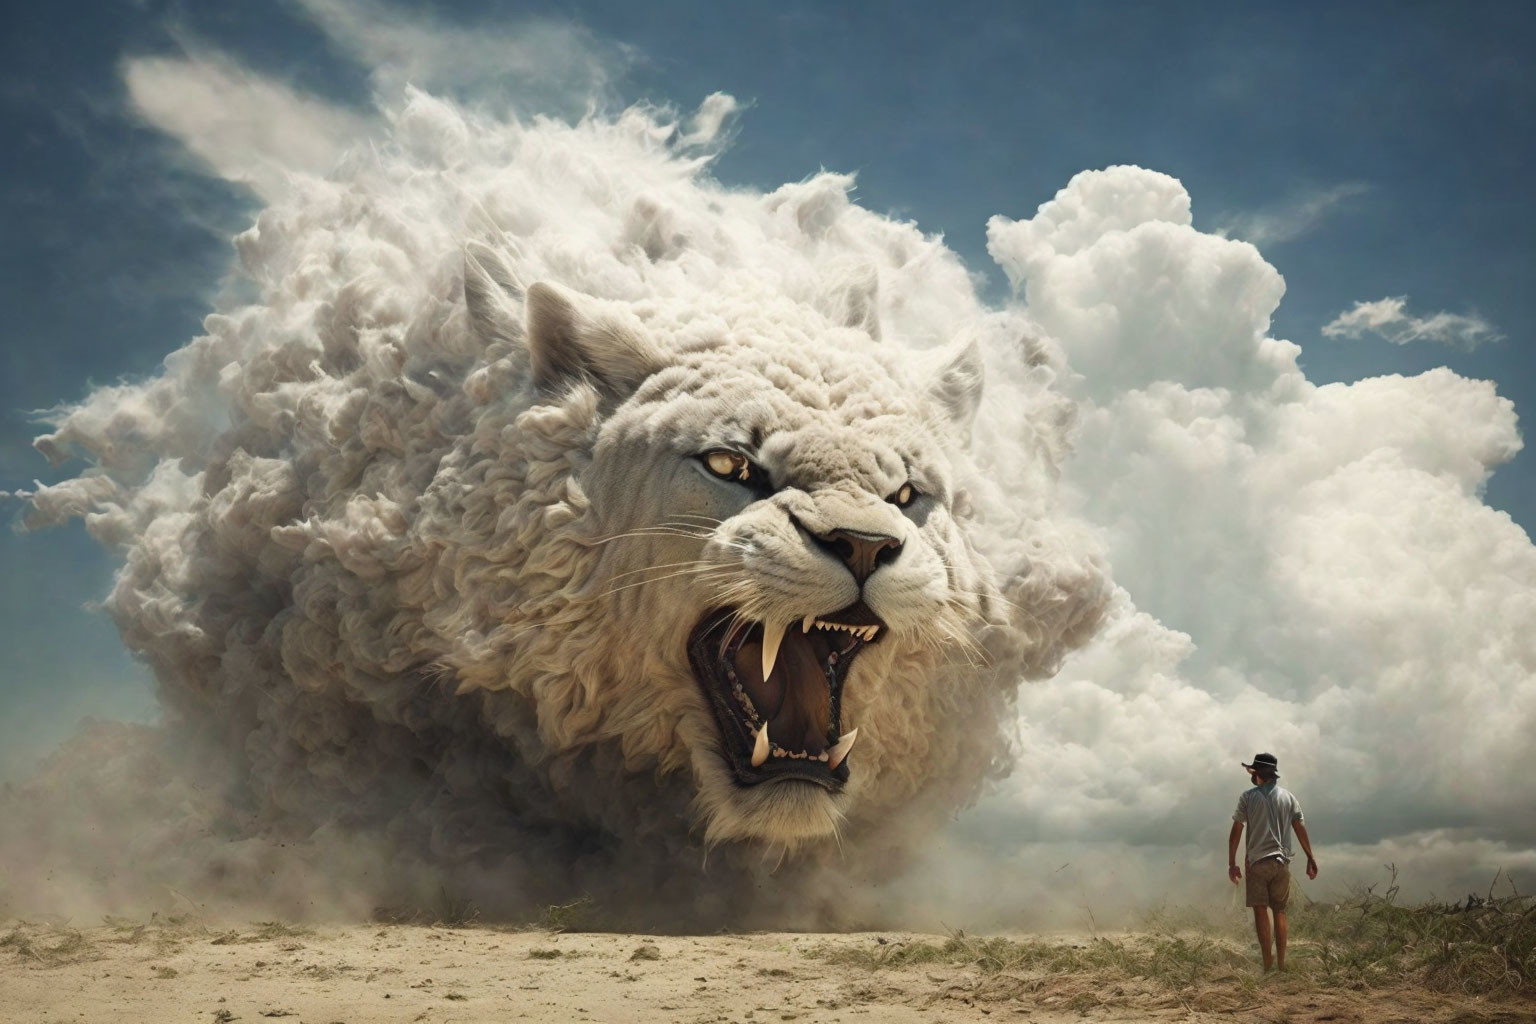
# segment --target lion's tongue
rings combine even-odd
[[[754,638],[741,645],[733,658],[733,668],[760,716],[768,721],[770,738],[773,745],[794,752],[805,751],[815,756],[826,748],[831,712],[829,684],[812,646],[799,631],[791,628],[784,637],[771,675],[765,681],[761,673],[761,640]]]

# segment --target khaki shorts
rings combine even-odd
[[[1248,865],[1246,885],[1246,905],[1250,907],[1269,907],[1278,912],[1284,912],[1288,903],[1291,879],[1287,864],[1277,857],[1270,857]]]

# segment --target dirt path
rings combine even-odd
[[[1425,993],[1320,991],[1298,978],[1235,976],[1219,987],[1181,990],[1145,979],[1067,975],[1022,976],[939,962],[871,970],[866,962],[838,963],[837,951],[863,961],[903,944],[935,940],[921,936],[768,934],[697,937],[665,937],[370,925],[303,929],[268,923],[219,929],[202,924],[112,922],[85,930],[33,924],[0,925],[0,1020],[44,1024],[152,1024],[280,1021],[284,1024],[513,1021],[678,1022],[930,1022],[1008,1020],[1037,1022],[1111,1021],[1434,1022],[1536,1022],[1536,1013],[1514,1004],[1451,1000]]]

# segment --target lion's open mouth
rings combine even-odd
[[[724,756],[741,786],[791,779],[813,782],[835,793],[849,777],[848,755],[858,730],[841,731],[842,688],[854,660],[865,645],[879,641],[887,626],[864,603],[857,602],[838,612],[772,625],[743,620],[729,607],[705,615],[688,641],[690,662],[720,728]]]

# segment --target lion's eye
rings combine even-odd
[[[911,483],[905,483],[888,499],[902,509],[908,507],[919,494]]]
[[[736,452],[717,450],[704,455],[703,460],[708,469],[717,476],[741,482],[754,482],[755,468],[746,457]]]

